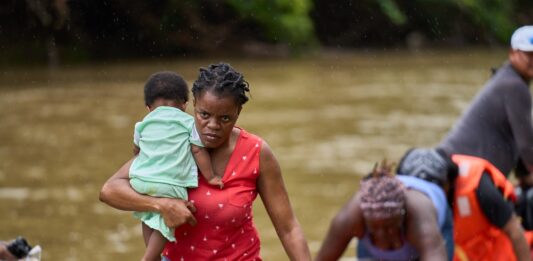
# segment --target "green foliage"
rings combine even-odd
[[[5,58],[3,64],[14,62],[25,62],[29,56],[32,61],[44,61],[51,58],[46,54],[58,52],[60,61],[71,61],[125,57],[160,57],[211,54],[219,51],[240,53],[248,42],[280,43],[289,46],[293,54],[321,44],[341,48],[389,46],[401,46],[409,43],[413,36],[421,35],[425,42],[435,42],[442,46],[462,46],[470,44],[508,44],[510,36],[518,25],[531,23],[533,19],[533,0],[346,0],[342,1],[322,0],[190,0],[129,1],[125,0],[85,1],[4,0],[0,2],[0,55]],[[51,24],[42,22],[43,15],[55,18]],[[44,4],[47,8],[38,8],[30,4]],[[52,36],[57,45],[48,45]]]
[[[425,5],[429,5],[438,4],[447,6],[452,9],[457,9],[476,25],[501,42],[507,42],[517,25],[513,21],[514,1],[504,0],[417,0],[414,4]],[[375,0],[378,2],[382,12],[396,25],[403,25],[408,21],[405,14],[394,0]],[[425,16],[429,17],[433,17],[440,11],[429,9]],[[454,24],[453,17],[451,20],[444,23],[448,24]]]
[[[397,4],[392,0],[377,0],[379,5],[380,6],[383,13],[396,25],[403,25],[406,23],[407,19],[405,15],[399,8]]]
[[[265,35],[270,41],[276,42],[287,43],[295,47],[301,46],[305,45],[314,39],[314,31],[313,22],[309,15],[312,5],[311,0],[256,0],[252,1],[228,0],[228,2],[239,14],[243,19],[255,22],[263,28]]]
[[[497,37],[499,41],[507,42],[516,26],[513,22],[513,1],[505,0],[451,0],[464,10],[467,14],[473,18],[475,23],[482,26],[491,32]]]

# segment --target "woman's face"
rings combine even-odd
[[[207,90],[194,99],[194,112],[195,120],[200,137],[203,144],[206,148],[217,148],[226,143],[228,140],[239,115],[241,106],[237,105],[234,98],[230,96],[217,96],[208,90]]]
[[[394,217],[379,219],[372,219],[368,218],[365,222],[369,233],[374,241],[379,245],[379,243],[384,241],[388,242],[393,241],[396,239],[401,239],[403,230],[403,215],[394,216]]]

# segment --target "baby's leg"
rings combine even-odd
[[[148,245],[148,244],[150,237],[154,230],[148,226],[143,222],[141,222],[142,226],[142,232],[144,241],[146,248]]]
[[[214,176],[210,179],[208,179],[208,183],[211,185],[212,185],[216,186],[222,189],[224,185],[221,178],[217,176]]]
[[[157,230],[153,230],[149,239],[144,257],[143,257],[142,261],[160,261],[161,259],[161,252],[162,252],[167,241],[165,237],[158,231]]]

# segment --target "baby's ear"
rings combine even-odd
[[[184,102],[183,104],[182,102],[181,108],[184,112],[185,111],[188,105],[188,102]]]

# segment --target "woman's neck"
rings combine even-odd
[[[209,149],[209,153],[211,157],[211,161],[216,174],[217,175],[223,177],[225,173],[224,173],[227,165],[235,148],[241,130],[237,128],[233,128],[233,129],[227,141],[216,148]]]

